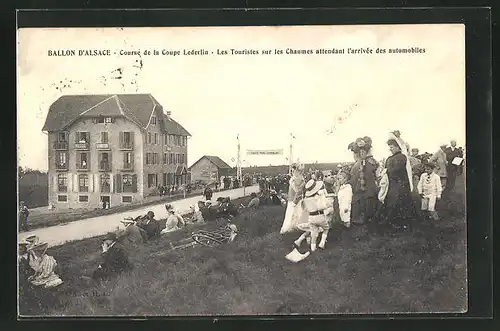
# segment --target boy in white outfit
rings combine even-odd
[[[435,165],[428,163],[425,166],[425,171],[421,176],[417,188],[418,188],[418,192],[422,198],[421,203],[421,207],[422,211],[429,211],[430,215],[434,220],[438,220],[439,217],[435,209],[436,201],[441,198],[442,191],[442,187],[441,183],[440,176],[434,172]]]
[[[346,171],[342,171],[337,175],[339,183],[339,190],[337,194],[338,200],[338,205],[340,217],[345,227],[350,227],[351,209],[352,198],[353,194],[351,185],[348,183],[349,175]]]

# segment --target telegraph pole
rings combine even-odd
[[[244,186],[241,184],[243,183],[242,178],[241,161],[240,152],[240,148],[239,133],[237,136],[237,142],[238,140],[237,147],[237,176],[239,179],[240,187]]]
[[[289,155],[289,174],[293,173],[292,172],[293,156],[293,140],[294,138],[292,133],[290,133],[290,138]]]

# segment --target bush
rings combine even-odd
[[[24,201],[29,208],[34,208],[48,205],[48,174],[44,172],[38,170],[24,169],[20,169],[18,176],[19,194],[19,201]]]

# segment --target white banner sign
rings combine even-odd
[[[279,149],[275,150],[247,150],[247,155],[282,155],[283,153],[283,149]]]

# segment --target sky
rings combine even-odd
[[[303,162],[345,162],[354,159],[346,146],[360,136],[370,136],[373,141],[373,153],[378,160],[389,155],[386,143],[389,131],[400,130],[405,141],[424,152],[435,152],[440,145],[456,138],[459,146],[465,146],[465,56],[464,25],[436,25],[248,27],[176,28],[108,28],[18,29],[18,158],[20,166],[47,171],[47,136],[42,130],[49,107],[62,94],[98,94],[151,93],[192,135],[188,143],[188,166],[204,155],[217,155],[234,167],[237,154],[237,135],[239,135],[243,166],[286,164],[293,133],[293,159]],[[372,47],[374,54],[304,55],[293,54],[249,55],[217,55],[217,50],[244,49],[262,50],[287,49],[340,49]],[[48,50],[110,49],[112,56],[48,56]],[[407,48],[412,47],[426,49],[424,54],[376,54],[376,48]],[[271,156],[246,155],[246,149],[283,149],[283,155]],[[161,55],[162,50],[179,50],[182,54],[184,50],[206,49],[209,55]],[[119,55],[120,51],[140,51],[142,55]],[[112,79],[118,68],[122,70],[122,80]],[[160,55],[144,55],[144,50],[159,50]],[[142,60],[142,68],[135,67],[138,60]],[[335,124],[333,133],[326,132]]]

